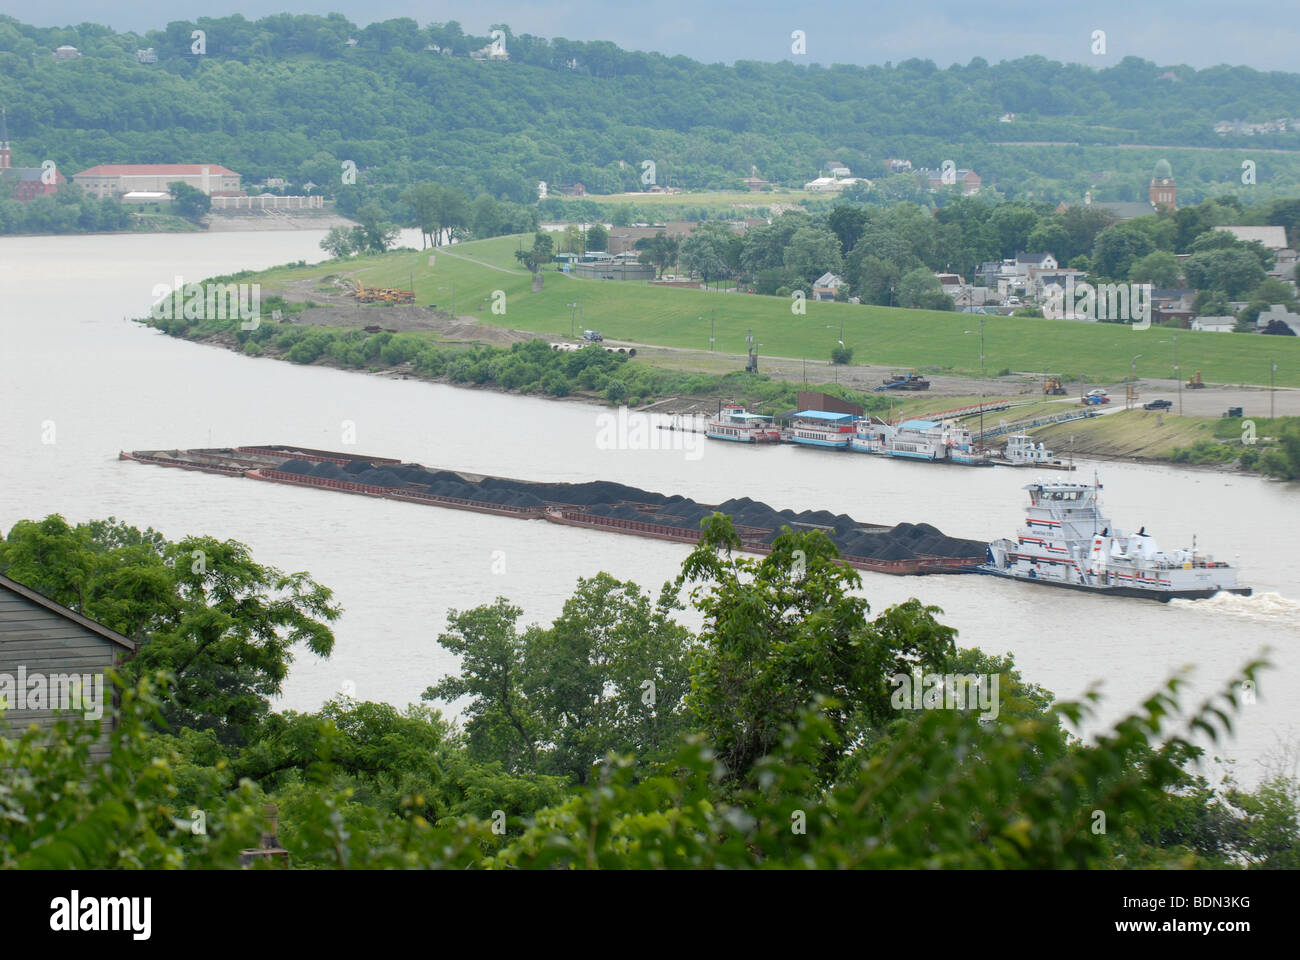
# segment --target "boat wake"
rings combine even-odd
[[[1170,604],[1193,606],[1199,611],[1209,611],[1236,617],[1258,623],[1286,627],[1300,633],[1300,601],[1288,598],[1274,592],[1257,593],[1251,596],[1244,596],[1221,592],[1209,598],[1196,600],[1174,599]]]

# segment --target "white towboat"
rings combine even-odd
[[[1024,486],[1031,496],[1024,525],[1016,539],[1000,539],[989,544],[987,562],[977,568],[979,572],[1028,582],[1121,596],[1141,597],[1167,601],[1174,598],[1205,598],[1220,592],[1251,595],[1251,587],[1238,587],[1236,569],[1197,551],[1194,540],[1191,548],[1164,552],[1143,527],[1137,533],[1125,534],[1101,513],[1097,496],[1101,483],[1051,482],[1039,480]]]

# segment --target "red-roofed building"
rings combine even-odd
[[[216,193],[235,192],[240,190],[241,175],[221,166],[213,164],[104,164],[87,169],[73,175],[72,180],[89,194],[101,197],[117,196],[132,192],[167,191],[171,183],[179,181],[187,184],[209,195]]]

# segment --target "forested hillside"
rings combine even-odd
[[[1213,124],[1226,119],[1272,120],[1300,112],[1300,76],[1233,67],[1198,70],[1129,58],[1106,70],[1056,63],[1034,56],[992,66],[980,58],[944,69],[924,60],[869,67],[740,62],[731,67],[589,43],[515,35],[500,26],[507,62],[472,60],[492,39],[466,35],[455,22],[421,27],[408,18],[357,27],[341,16],[283,15],[252,22],[239,16],[176,22],[141,36],[91,24],[43,30],[0,16],[0,103],[6,103],[17,165],[53,158],[64,171],[104,162],[218,162],[240,172],[248,183],[274,176],[339,192],[341,163],[351,160],[361,172],[356,193],[428,179],[519,203],[536,200],[536,182],[583,183],[592,194],[642,189],[643,160],[655,161],[657,183],[692,188],[735,188],[754,171],[777,184],[800,185],[831,158],[872,179],[884,177],[889,156],[934,168],[946,160],[977,170],[987,187],[1009,197],[1078,201],[1089,188],[1097,199],[1142,199],[1155,157],[1171,156],[1183,202],[1242,188],[1241,160],[1255,160],[1260,197],[1300,190],[1300,134],[1292,131],[1248,138],[1216,135]],[[64,60],[51,55],[59,44],[75,45],[83,56]],[[157,63],[137,63],[136,50],[153,48]],[[202,56],[194,53],[193,31],[204,30]],[[1043,140],[1077,145],[1023,146]]]

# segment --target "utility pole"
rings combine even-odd
[[[980,432],[979,445],[982,449],[983,443],[983,400],[985,368],[984,328],[986,320],[985,316],[981,314],[980,321],[980,349],[981,371],[980,396],[979,419],[979,426]]]
[[[715,311],[711,309],[711,323],[710,346],[710,351],[714,351],[715,339],[715,319],[714,315]]]
[[[1277,370],[1277,366],[1276,362],[1271,360],[1270,363],[1270,419],[1274,419],[1275,415],[1274,410],[1274,382],[1275,374]]]
[[[1181,398],[1182,390],[1182,381],[1177,356],[1177,333],[1173,333],[1174,361],[1174,367],[1175,375],[1177,380],[1178,394],[1179,415],[1181,418],[1183,411]]]
[[[1136,355],[1132,358],[1131,365],[1131,371],[1130,384],[1126,398],[1126,409],[1132,409],[1133,402],[1135,398],[1136,386],[1136,375],[1135,370],[1136,364],[1136,360],[1142,357],[1142,355]]]

